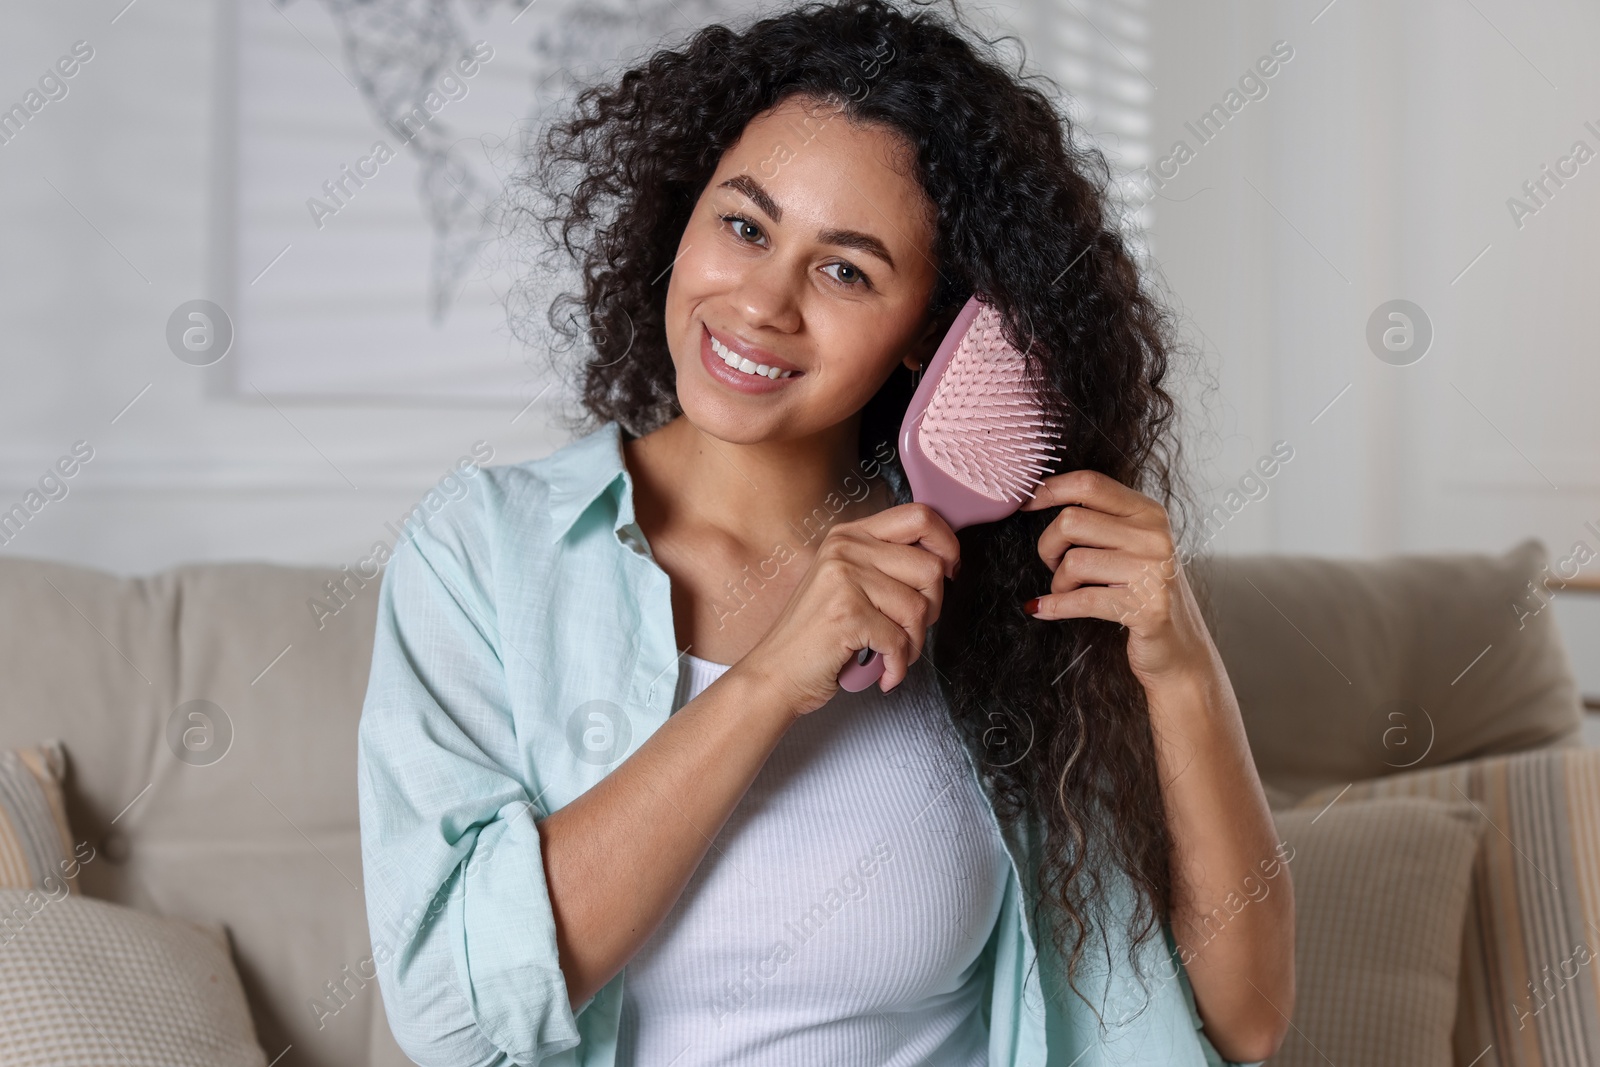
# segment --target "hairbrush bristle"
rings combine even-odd
[[[934,464],[969,488],[992,499],[1025,503],[1054,462],[1058,430],[1027,381],[1024,355],[1004,339],[1000,315],[995,308],[984,303],[942,371],[918,430],[922,450]]]

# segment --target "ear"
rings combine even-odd
[[[924,369],[938,349],[960,309],[951,310],[933,315],[925,324],[922,332],[908,350],[902,361],[903,365],[914,371]]]

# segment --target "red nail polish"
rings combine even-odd
[[[1038,609],[1040,601],[1039,597],[1028,599],[1023,605],[1023,611],[1029,615],[1034,615]]]

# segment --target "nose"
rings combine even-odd
[[[784,333],[794,333],[798,328],[801,320],[800,291],[804,281],[797,276],[800,269],[776,256],[772,256],[748,265],[728,295],[730,307],[750,330],[770,329]]]

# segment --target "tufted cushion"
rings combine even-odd
[[[1551,608],[1540,609],[1529,584],[1541,579],[1548,555],[1538,542],[1526,541],[1503,555],[1403,556],[1365,562],[1283,555],[1191,560],[1188,574],[1208,608],[1212,629],[1236,693],[1262,781],[1296,797],[1322,787],[1480,756],[1554,745],[1580,746],[1582,713],[1579,692]]]

